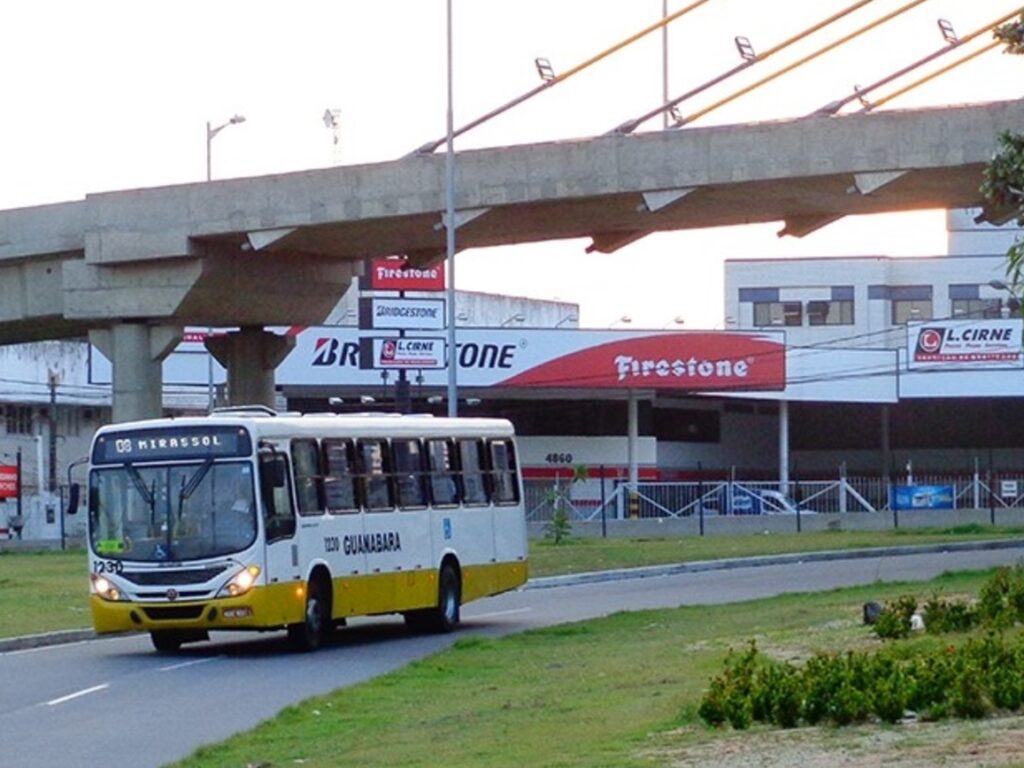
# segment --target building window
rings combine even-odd
[[[854,300],[813,300],[807,302],[806,312],[807,310],[808,325],[812,326],[831,325],[854,325]]]
[[[21,406],[9,405],[5,407],[6,433],[10,435],[29,435],[33,434],[33,414],[31,406]]]
[[[774,301],[770,302],[753,302],[753,323],[755,327],[776,326],[802,326],[802,304],[798,301]]]
[[[983,299],[977,298],[953,299],[951,303],[951,312],[953,319],[988,319],[1001,317],[1002,301],[998,298]]]
[[[932,299],[892,299],[892,325],[904,325],[910,322],[925,321],[933,319]]]

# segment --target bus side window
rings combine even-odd
[[[326,504],[332,514],[358,512],[359,505],[356,493],[356,470],[354,464],[354,448],[350,440],[323,440],[322,447],[326,474],[324,485]]]
[[[492,497],[495,503],[511,504],[519,501],[519,485],[517,479],[516,458],[513,444],[510,440],[502,439],[494,439],[488,441],[491,475],[491,481]]]
[[[364,507],[369,511],[389,510],[395,508],[392,495],[390,466],[388,460],[387,440],[382,439],[362,439],[357,442],[359,462],[359,469]]]
[[[482,450],[482,441],[478,439],[459,439],[458,444],[458,452],[460,473],[463,491],[463,501],[467,504],[479,505],[488,503],[487,492],[484,480],[484,456]]]
[[[260,488],[264,510],[264,520],[267,540],[270,541],[293,536],[297,528],[288,479],[288,460],[286,454],[275,452],[273,453],[261,453],[259,457],[260,473]]]
[[[433,504],[437,506],[453,506],[459,504],[459,496],[454,463],[454,445],[451,439],[427,439],[427,456],[429,463],[429,482]]]
[[[393,438],[391,442],[395,483],[396,487],[398,504],[402,509],[415,508],[423,508],[426,504],[426,495],[424,483],[423,460],[421,445],[418,439],[404,439]]]
[[[298,504],[299,515],[314,515],[321,514],[324,508],[322,475],[319,465],[319,454],[316,441],[311,439],[293,440],[291,451]]]

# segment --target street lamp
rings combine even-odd
[[[578,322],[578,315],[574,314],[569,314],[558,321],[554,326],[556,328],[560,327],[566,323],[573,323]]]
[[[622,315],[611,323],[608,328],[613,328],[620,323],[625,325],[632,323],[632,317],[628,315]]]
[[[500,325],[500,327],[505,327],[512,323],[521,323],[525,321],[525,315],[521,313],[516,313],[505,319]]]
[[[211,123],[207,120],[206,127],[206,181],[212,180],[211,147],[213,138],[228,126],[243,123],[246,119],[244,116],[236,114],[226,122],[215,127],[211,127]]]
[[[210,121],[206,121],[206,182],[212,181],[212,141],[224,128],[245,122],[246,118],[236,113],[228,121],[212,128]],[[215,405],[215,399],[213,373],[213,357],[208,346],[207,347],[208,362],[207,360],[208,413],[212,413]],[[207,344],[214,334],[212,326],[207,327]]]

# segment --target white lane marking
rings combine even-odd
[[[474,614],[466,617],[474,620],[478,619],[491,618],[522,613],[531,611],[532,609],[526,606],[525,608],[513,609],[480,614]]]
[[[163,672],[172,671],[214,661],[223,657],[214,657],[212,658],[206,658],[188,661],[159,668],[158,671]]]
[[[105,683],[78,691],[46,702],[46,706],[55,706],[86,695],[101,691],[109,687],[109,683]]]

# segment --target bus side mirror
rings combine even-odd
[[[80,485],[77,483],[72,483],[69,488],[69,493],[66,511],[66,515],[73,515],[77,513],[80,497]]]

